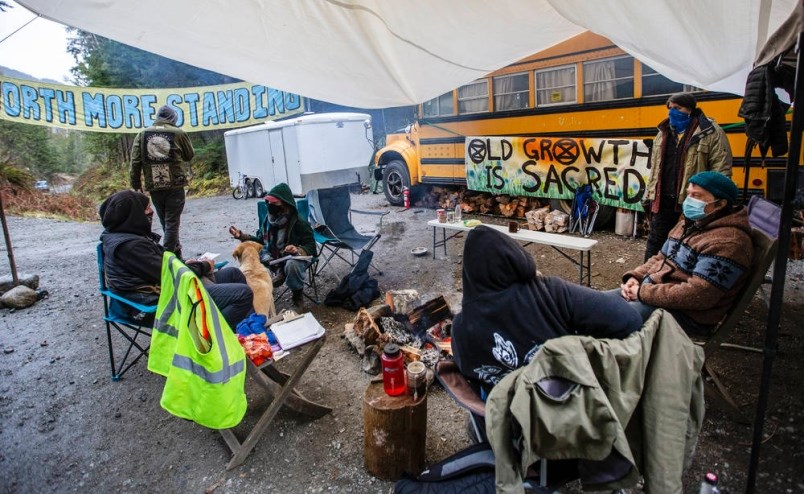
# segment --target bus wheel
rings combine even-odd
[[[609,206],[601,205],[593,228],[598,230],[609,226],[612,222],[615,216],[616,208]],[[571,215],[572,200],[556,199],[550,199],[550,206],[551,210],[558,210],[570,215]]]
[[[393,160],[385,166],[383,178],[384,180],[384,190],[386,198],[391,205],[398,206],[402,206],[404,202],[403,195],[403,187],[410,188],[411,182],[408,170],[404,162],[400,160]]]
[[[253,197],[260,198],[262,198],[264,194],[264,189],[259,179],[254,179],[253,184],[252,182],[253,190]]]

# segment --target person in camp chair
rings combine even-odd
[[[474,228],[467,234],[463,256],[463,287],[462,310],[454,319],[452,329],[452,349],[455,361],[461,374],[478,381],[487,392],[510,372],[529,363],[543,343],[549,339],[569,335],[583,335],[601,338],[624,338],[642,327],[642,321],[637,312],[631,309],[626,301],[612,297],[602,292],[555,277],[543,276],[537,272],[533,256],[514,240],[497,230],[482,225]]]
[[[268,213],[256,236],[249,235],[234,226],[229,227],[229,233],[236,239],[243,241],[256,241],[264,245],[260,255],[261,261],[267,265],[271,261],[287,256],[315,256],[316,247],[312,228],[306,219],[299,216],[291,190],[286,183],[279,183],[270,190],[264,199],[268,204]],[[296,306],[302,302],[305,271],[309,263],[305,260],[289,259],[280,263],[268,266],[273,275],[273,286],[278,287],[286,282],[292,293],[292,301]]]
[[[747,278],[753,258],[753,246],[747,208],[736,204],[739,190],[731,180],[719,172],[705,171],[692,176],[689,181],[682,206],[683,216],[671,231],[660,252],[650,258],[643,264],[625,273],[619,294],[646,320],[657,307],[668,310],[688,333],[704,336],[708,335],[724,317],[736,299]]]
[[[125,190],[112,195],[101,204],[99,212],[104,230],[100,238],[102,244],[106,285],[114,292],[134,302],[146,305],[158,304],[161,282],[163,255],[167,249],[159,244],[160,236],[151,231],[153,212],[147,195],[131,190]],[[205,283],[206,289],[232,330],[252,311],[253,294],[240,270],[233,267],[227,267],[215,272],[215,283]],[[200,278],[208,275],[214,271],[214,261],[188,260],[184,263]],[[145,325],[152,322],[140,313],[129,311],[129,316]]]

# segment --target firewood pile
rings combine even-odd
[[[385,345],[392,342],[398,344],[407,362],[420,361],[429,369],[428,376],[432,376],[432,370],[442,355],[451,355],[450,339],[452,318],[452,312],[442,295],[423,303],[415,290],[397,290],[386,292],[386,303],[366,308],[361,308],[353,322],[347,324],[343,335],[346,340],[362,359],[362,367],[365,372],[374,375],[380,374],[380,358]]]
[[[462,211],[466,213],[501,215],[510,218],[524,218],[527,211],[542,207],[547,201],[532,197],[499,195],[462,189],[457,190],[446,187],[432,186],[429,191],[415,202],[415,206],[435,209],[442,208],[447,210],[454,209],[456,205],[460,204]]]

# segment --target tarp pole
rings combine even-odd
[[[747,494],[755,492],[755,486],[770,388],[773,362],[777,349],[778,330],[780,323],[791,234],[793,209],[793,200],[795,196],[801,151],[802,133],[804,126],[804,59],[802,47],[803,33],[799,33],[796,45],[796,74],[793,113],[785,178],[777,256],[774,263],[773,277],[767,322],[762,375],[753,431],[753,437],[746,489]]]

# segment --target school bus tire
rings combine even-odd
[[[608,206],[601,206],[594,224],[594,229],[597,230],[607,227],[612,223],[616,213],[616,208]],[[572,200],[556,199],[550,199],[550,206],[551,210],[558,210],[571,215],[572,205]]]
[[[403,188],[410,188],[411,184],[410,174],[405,163],[400,160],[394,160],[385,165],[383,176],[383,187],[386,198],[391,205],[400,206],[404,205]]]

